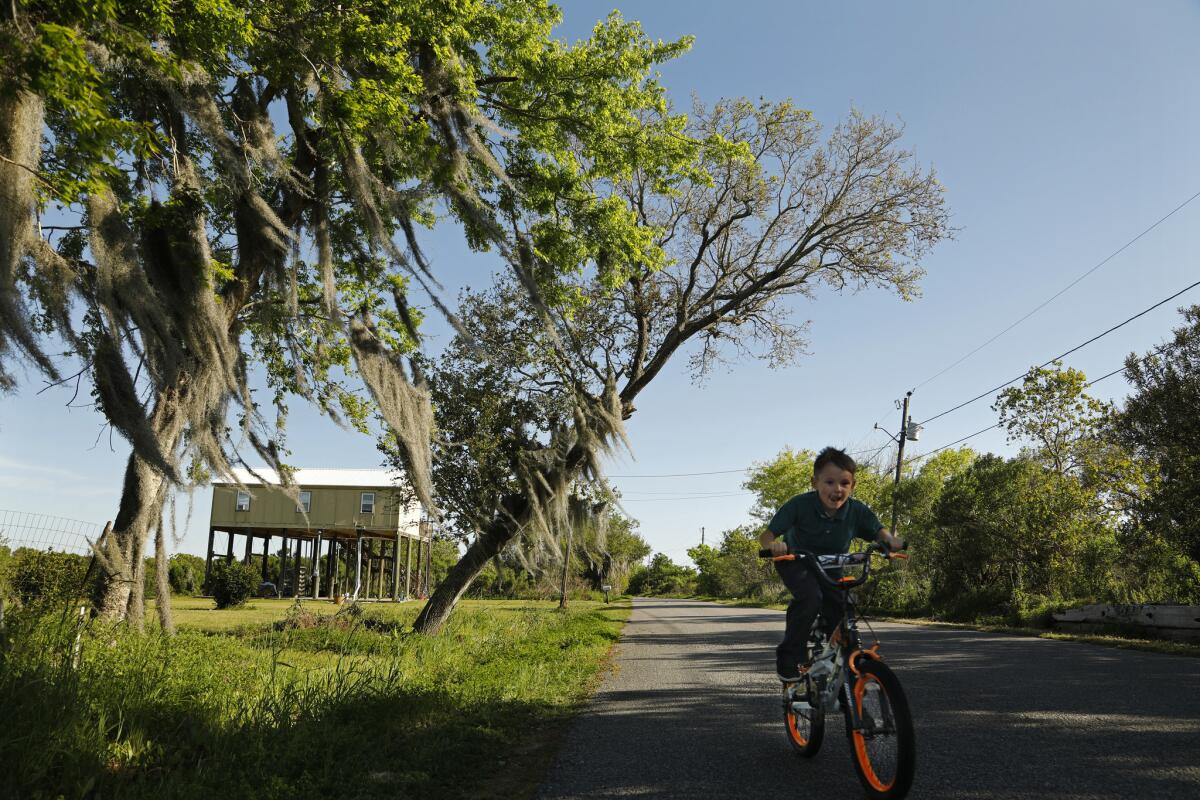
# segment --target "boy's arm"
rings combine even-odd
[[[886,528],[881,528],[877,534],[876,540],[888,547],[890,551],[895,552],[901,549],[903,545],[902,540],[895,536]]]
[[[783,535],[774,533],[768,526],[759,535],[758,540],[761,548],[771,550],[773,556],[786,555],[788,551],[786,541],[780,537]]]

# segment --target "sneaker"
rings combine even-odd
[[[808,669],[808,664],[800,665],[777,662],[777,674],[781,681],[788,683],[800,682]]]

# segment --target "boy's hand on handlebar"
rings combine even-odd
[[[879,540],[890,552],[894,553],[906,549],[907,543],[885,530],[880,531]]]
[[[773,557],[788,555],[788,547],[786,541],[780,537],[770,543],[769,549]]]

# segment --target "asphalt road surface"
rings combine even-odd
[[[917,772],[910,798],[1200,798],[1200,659],[1123,650],[1083,644],[922,626],[875,624],[884,657],[901,679],[913,709],[917,743]],[[540,800],[567,798],[862,798],[840,713],[828,714],[824,747],[813,760],[794,757],[783,729],[778,680],[773,676],[773,649],[783,630],[783,613],[677,600],[637,599],[610,673],[586,710],[571,726],[558,758],[536,796]]]

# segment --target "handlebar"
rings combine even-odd
[[[829,555],[817,555],[806,549],[776,557],[770,549],[759,549],[759,556],[776,561],[806,560],[817,566],[815,573],[822,582],[834,588],[849,589],[863,584],[869,577],[871,570],[871,555],[880,555],[890,560],[894,558],[907,559],[907,554],[903,552],[908,546],[908,542],[901,542],[901,551],[892,552],[879,542],[872,542],[866,550],[856,553]],[[857,577],[844,576],[834,581],[826,571],[847,566],[863,566],[863,572]]]

